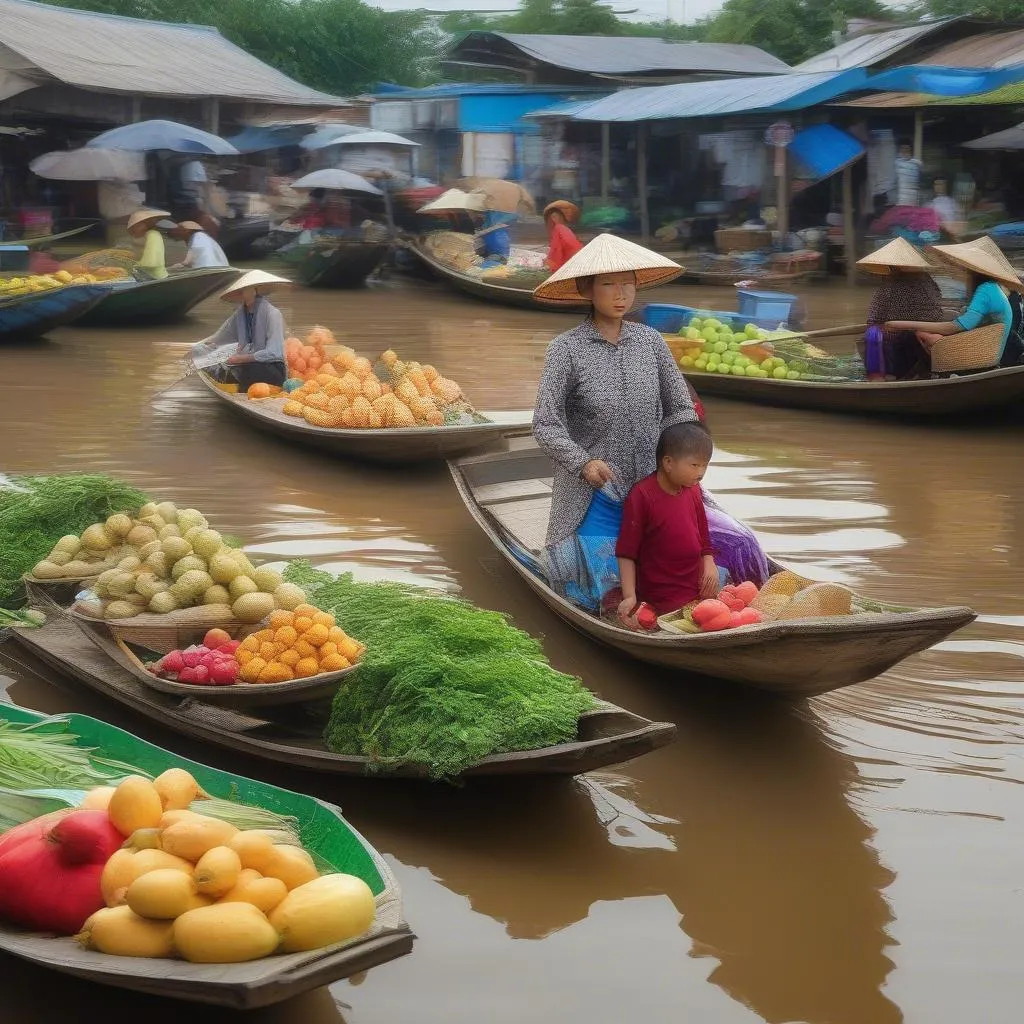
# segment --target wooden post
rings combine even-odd
[[[842,174],[844,249],[847,283],[851,285],[855,283],[857,271],[856,266],[857,250],[855,232],[853,183],[853,169],[851,164],[844,168]]]
[[[606,122],[601,122],[601,197],[603,202],[607,202],[610,194],[610,124]]]
[[[785,147],[776,147],[777,202],[777,228],[784,245],[789,230],[789,192],[787,151]]]
[[[636,143],[637,147],[637,177],[639,196],[639,205],[641,232],[642,241],[647,242],[650,234],[650,226],[648,202],[647,153],[647,125],[642,122],[637,125]]]
[[[142,98],[138,96],[132,97],[131,118],[133,123],[139,123],[142,119]]]
[[[922,109],[915,111],[913,145],[913,157],[918,160],[923,160],[923,145],[924,117]]]

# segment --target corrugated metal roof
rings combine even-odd
[[[546,119],[550,118],[561,119],[572,119],[585,108],[593,104],[595,99],[589,98],[582,100],[571,100],[555,104],[529,113],[523,116],[529,119]]]
[[[34,68],[30,76],[40,84],[54,79],[85,90],[186,98],[217,98],[244,101],[317,106],[338,105],[342,100],[301,85],[228,41],[214,28],[149,21],[74,10],[23,0],[0,0],[0,45],[12,51]],[[0,70],[9,64],[0,56]]]
[[[485,65],[489,59],[499,62],[501,58],[516,55],[560,69],[591,75],[614,76],[677,73],[713,73],[743,75],[760,75],[788,72],[788,65],[757,47],[748,45],[686,42],[667,42],[656,38],[552,35],[530,35],[487,32],[470,32],[453,46],[446,57],[447,62]]]
[[[588,86],[527,85],[520,83],[442,83],[425,87],[408,87],[395,85],[388,83],[381,83],[376,88],[373,95],[374,100],[449,98],[480,95],[521,95],[535,93],[565,92],[574,94],[591,92],[602,93],[606,90]]]
[[[1000,68],[1024,62],[1024,30],[1017,29],[1009,31],[997,31],[987,32],[943,46],[918,62],[922,64],[964,68]]]
[[[715,116],[746,113],[798,110],[831,100],[847,92],[863,87],[868,75],[862,68],[848,71],[817,74],[794,74],[743,79],[730,79],[627,89],[588,104],[572,118],[578,121],[630,122]]]
[[[814,56],[792,69],[799,73],[811,73],[846,70],[854,68],[867,68],[894,55],[906,47],[958,19],[954,18],[945,18],[863,35],[848,40],[829,50]]]

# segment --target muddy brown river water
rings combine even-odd
[[[1024,719],[1024,477],[1021,466],[1024,423],[905,425],[707,400],[718,451],[706,482],[732,512],[754,526],[768,551],[812,577],[842,581],[873,597],[909,604],[972,605],[979,622],[872,682],[793,706],[708,682],[694,685],[600,648],[570,630],[535,601],[466,515],[443,464],[399,471],[357,467],[248,430],[188,381],[154,398],[178,378],[186,346],[218,323],[227,310],[211,300],[186,324],[137,330],[60,330],[46,342],[0,348],[0,471],[107,472],[199,509],[266,561],[304,555],[323,567],[452,587],[543,638],[550,659],[610,700],[680,727],[677,743],[631,764],[579,779],[457,788],[372,780],[335,780],[279,769],[182,740],[111,704],[22,667],[8,668],[17,702],[47,711],[72,710],[97,715],[190,757],[336,801],[395,868],[418,942],[413,955],[332,988],[245,1017],[250,1024],[508,1024],[519,1022],[752,1024],[1009,1024],[1020,1019],[1024,938]],[[390,346],[455,376],[481,409],[517,409],[532,405],[546,342],[573,322],[564,315],[494,308],[433,285],[396,278],[360,293],[296,291],[280,302],[293,328],[323,323],[368,356]],[[227,1022],[243,1015],[92,987],[0,956],[0,1018],[6,1024],[37,1022]],[[806,289],[811,325],[857,321],[868,293],[837,287]],[[658,299],[730,309],[732,295],[713,288],[668,287]]]

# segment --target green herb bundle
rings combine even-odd
[[[337,578],[297,561],[286,569],[285,579],[304,587],[312,604],[334,615],[341,628],[368,646],[362,664],[337,691],[325,735],[326,745],[335,752],[367,756],[379,770],[414,764],[433,777],[451,779],[488,755],[543,747],[575,740],[580,715],[595,706],[595,698],[575,678],[552,669],[538,641],[513,626],[504,615],[416,587],[395,583],[360,583],[347,574]]]
[[[22,476],[0,480],[0,607],[15,607],[21,599],[21,577],[50,552],[56,542],[64,535],[79,534],[90,525],[104,521],[113,513],[137,509],[149,499],[139,490],[106,476],[69,474],[50,476]]]

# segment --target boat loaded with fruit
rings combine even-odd
[[[194,736],[264,757],[332,772],[420,775],[448,780],[464,774],[573,773],[629,759],[670,741],[675,730],[597,700],[575,677],[554,670],[537,641],[511,625],[503,616],[421,587],[334,577],[300,561],[282,567],[253,565],[242,549],[227,542],[199,510],[176,508],[102,477],[70,478],[62,493],[82,495],[79,502],[61,503],[60,479],[24,477],[11,482],[17,490],[0,486],[0,551],[7,535],[15,546],[7,564],[0,563],[0,592],[17,604],[18,581],[46,616],[42,625],[18,619],[7,632],[14,643],[43,662],[163,723]],[[49,531],[20,535],[29,514]],[[294,715],[276,709],[287,704],[302,705]],[[4,574],[25,574],[5,587]]]

